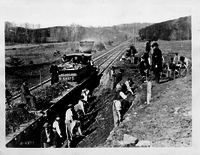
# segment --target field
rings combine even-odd
[[[71,48],[74,47],[72,44],[66,43],[62,43],[58,44],[54,44],[30,45],[24,45],[22,46],[18,45],[7,47],[6,48],[5,53],[6,69],[5,71],[6,83],[13,93],[19,91],[23,80],[25,79],[28,81],[29,85],[30,88],[40,83],[40,79],[42,81],[46,80],[50,78],[50,74],[49,70],[52,63],[60,64],[61,62],[61,56],[64,54],[72,53]],[[25,63],[21,66],[10,66],[9,63],[11,59],[10,57],[18,58],[24,62]],[[95,52],[97,53],[93,53],[94,55],[98,55],[102,52]],[[60,51],[60,53],[55,55],[53,54],[57,51]]]
[[[18,48],[14,50],[11,49],[15,47],[16,46],[9,47],[11,48],[5,47],[10,50],[5,50],[6,72],[5,70],[6,83],[10,88],[12,92],[20,91],[19,90],[23,80],[26,78],[29,84],[29,88],[40,83],[40,74],[41,76],[41,81],[43,81],[49,78],[50,78],[49,68],[53,62],[59,64],[61,59],[61,55],[72,52],[71,51],[71,47],[73,47],[67,43],[63,43],[65,44],[47,44],[36,46],[37,45],[32,46],[28,45],[29,46],[23,46],[23,48]],[[158,42],[163,53],[171,53],[179,52],[181,56],[182,55],[187,57],[191,59],[191,52],[190,54],[191,46],[191,41],[158,41]],[[11,57],[13,56],[19,58],[23,61],[25,65],[20,67],[9,67],[8,63],[10,59],[10,55]],[[140,53],[144,51],[145,43],[141,42],[136,44],[137,49]],[[53,55],[56,50],[60,50],[60,53],[55,56]],[[33,64],[29,64],[32,60]],[[98,54],[100,53],[95,53]]]

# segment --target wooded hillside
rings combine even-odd
[[[139,32],[140,39],[143,40],[155,40],[155,41],[159,39],[162,40],[190,40],[191,38],[191,16],[187,16],[189,17],[184,17],[176,19],[163,22],[154,24],[151,25],[141,29]]]
[[[111,41],[117,41],[114,39],[123,40],[134,35],[132,34],[138,35],[138,30],[148,25],[151,25],[148,23],[140,23],[126,24],[118,25],[110,27],[85,27],[78,25],[73,24],[69,26],[62,26],[43,28],[39,28],[33,29],[30,25],[32,24],[25,23],[25,26],[21,27],[15,26],[15,24],[14,23],[6,22],[5,25],[5,40],[6,44],[23,43],[41,43],[58,42],[62,42],[88,40],[92,40],[104,42]]]

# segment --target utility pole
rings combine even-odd
[[[133,41],[135,47],[135,30],[133,28]]]

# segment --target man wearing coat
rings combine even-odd
[[[44,127],[44,129],[41,133],[41,140],[40,138],[41,142],[40,140],[41,144],[41,147],[44,148],[48,148],[54,146],[54,139],[55,141],[54,133],[50,124],[49,123],[45,123],[43,127]]]
[[[59,70],[57,65],[55,64],[54,64],[50,67],[51,79],[51,84],[57,83],[59,81],[58,72]]]
[[[159,83],[160,79],[160,74],[163,70],[162,65],[162,53],[158,46],[160,46],[156,43],[153,43],[152,46],[153,50],[152,59],[152,66],[155,77],[157,83]]]
[[[35,110],[36,103],[36,99],[35,96],[33,96],[30,92],[28,86],[28,84],[25,80],[21,87],[21,99],[22,103],[23,103],[27,104],[28,100],[30,100],[31,106],[32,109]]]

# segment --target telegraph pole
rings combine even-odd
[[[134,36],[135,38],[134,32],[134,28],[133,31],[133,45],[134,43]]]

